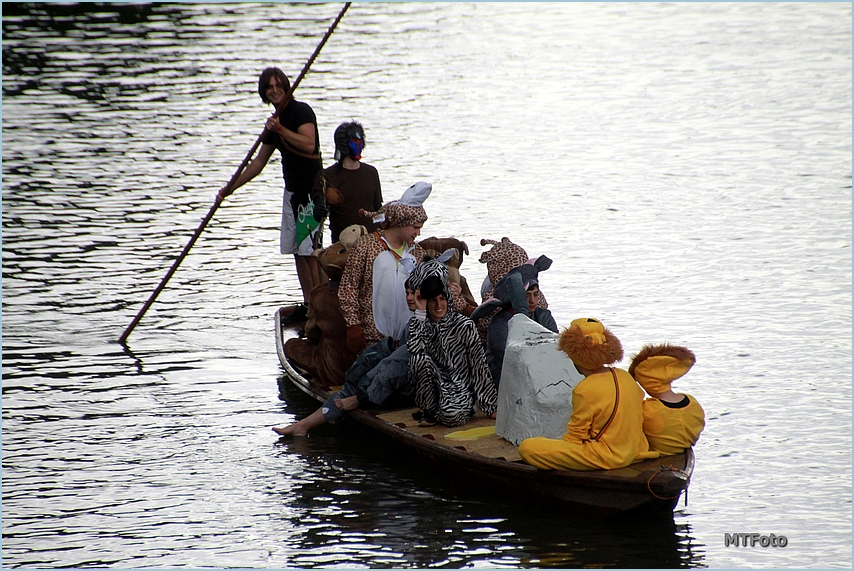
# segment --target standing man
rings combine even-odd
[[[353,224],[364,224],[370,233],[377,230],[379,226],[371,222],[365,223],[364,217],[359,215],[359,210],[372,211],[379,211],[383,204],[380,180],[377,169],[366,163],[361,162],[361,154],[366,144],[364,130],[360,123],[353,121],[342,123],[334,132],[335,151],[334,156],[336,163],[320,172],[315,179],[312,195],[317,203],[321,203],[319,197],[324,196],[329,210],[329,219],[332,244],[338,241],[341,231]]]
[[[314,179],[322,166],[319,154],[320,145],[316,117],[310,106],[289,96],[290,86],[288,78],[279,68],[270,67],[263,70],[258,81],[258,92],[263,103],[274,105],[275,111],[266,121],[261,146],[257,154],[231,187],[227,185],[219,190],[216,200],[220,201],[251,180],[263,170],[274,151],[279,149],[282,159],[284,189],[280,245],[281,254],[294,254],[297,273],[303,293],[304,305],[297,309],[303,319],[307,310],[306,306],[311,289],[324,281],[317,260],[311,255],[314,250],[321,247],[322,225],[322,215],[315,219],[314,206],[310,196]]]

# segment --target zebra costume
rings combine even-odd
[[[444,425],[457,426],[466,423],[474,413],[475,404],[486,414],[493,414],[497,408],[497,393],[486,362],[484,351],[474,322],[459,313],[449,311],[438,323],[429,319],[425,310],[416,310],[414,319],[410,321],[407,348],[410,353],[409,364],[409,380],[415,388],[415,401],[424,413]],[[452,301],[447,285],[448,270],[446,266],[436,259],[417,265],[410,276],[410,285],[417,290],[428,277],[435,276],[440,278],[450,309]]]

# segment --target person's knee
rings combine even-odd
[[[522,440],[518,447],[518,454],[526,461],[535,460],[551,454],[553,451],[554,440],[541,437],[533,437]]]
[[[321,411],[326,422],[330,424],[335,424],[339,423],[343,420],[347,413],[336,406],[334,403],[333,397],[329,397],[331,398],[321,407]]]
[[[535,455],[537,450],[535,445],[532,445],[532,438],[526,438],[519,444],[518,448],[518,452],[523,459],[526,459],[531,456]]]
[[[339,391],[331,394],[323,404],[320,409],[323,416],[327,423],[331,424],[335,424],[341,421],[346,412],[342,410],[335,405],[335,400],[349,396],[346,392],[346,385]]]

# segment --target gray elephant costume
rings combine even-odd
[[[508,321],[517,313],[528,317],[551,331],[558,332],[558,327],[550,311],[539,307],[530,315],[526,295],[527,290],[538,283],[539,273],[548,269],[553,261],[544,254],[537,258],[510,270],[495,286],[492,295],[472,313],[471,318],[475,320],[488,316],[497,308],[502,309],[490,319],[488,326],[486,356],[495,387],[499,386],[508,332]]]

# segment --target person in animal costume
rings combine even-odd
[[[526,263],[529,259],[527,252],[520,246],[512,242],[506,236],[499,241],[485,238],[481,240],[481,246],[492,245],[491,249],[483,252],[479,259],[480,263],[485,263],[487,267],[487,274],[481,286],[481,292],[482,302],[486,302],[493,297],[494,288],[505,276],[510,270]],[[479,334],[484,345],[488,343],[488,326],[492,317],[501,310],[496,307],[492,312],[475,320]],[[538,292],[538,308],[548,309],[548,303],[542,292]]]
[[[288,339],[283,348],[288,358],[311,375],[312,382],[324,389],[340,385],[345,373],[359,355],[348,350],[346,346],[347,326],[338,299],[339,282],[347,263],[348,251],[355,244],[356,238],[366,234],[367,230],[363,226],[353,225],[345,230],[341,235],[342,242],[336,242],[327,248],[314,253],[321,267],[331,280],[327,283],[319,285],[312,289],[308,304],[306,325],[304,326],[305,338]]]
[[[404,283],[412,270],[423,258],[423,249],[415,242],[427,217],[423,204],[432,189],[432,184],[419,181],[407,189],[399,200],[387,203],[377,212],[362,212],[380,226],[380,230],[366,235],[359,239],[350,253],[338,292],[340,304],[347,324],[347,347],[351,352],[359,354],[368,346],[388,336],[399,342],[412,314],[406,303]]]
[[[416,291],[416,309],[414,318],[410,321],[407,348],[410,352],[409,365],[409,379],[415,390],[415,401],[423,413],[421,420],[422,425],[440,423],[446,426],[456,426],[466,423],[474,413],[476,405],[485,413],[494,417],[497,407],[497,396],[474,323],[462,314],[452,311],[452,295],[448,287],[448,268],[438,260],[431,260],[417,266],[410,277],[410,284]]]
[[[494,288],[510,270],[526,263],[530,258],[524,248],[514,243],[507,236],[498,241],[491,239],[484,238],[480,240],[481,246],[492,245],[492,249],[483,251],[479,259],[479,263],[485,263],[487,268],[487,275],[482,284],[481,289],[482,302],[492,297]],[[539,307],[548,308],[548,304],[544,296],[540,295]]]
[[[658,451],[663,455],[671,455],[680,453],[696,443],[705,425],[705,412],[693,396],[672,392],[671,383],[685,375],[695,363],[695,355],[687,348],[666,344],[659,345],[646,345],[633,359],[628,371],[643,388],[650,397],[643,401],[643,429],[651,448]]]
[[[527,438],[520,443],[518,451],[523,460],[540,469],[598,470],[620,468],[642,460],[659,457],[659,452],[651,450],[643,431],[642,390],[627,371],[607,366],[622,359],[623,351],[620,341],[599,321],[590,317],[573,320],[570,326],[562,331],[557,348],[564,351],[585,378],[574,388],[572,396],[573,411],[565,433],[559,440],[542,437]]]
[[[508,333],[508,323],[515,314],[522,314],[557,334],[558,327],[550,311],[539,307],[539,273],[548,269],[553,261],[546,256],[542,255],[510,270],[506,274],[495,286],[491,297],[473,311],[469,317],[476,321],[488,316],[486,355],[494,383],[499,387]]]
[[[306,436],[310,430],[325,423],[336,424],[342,421],[350,411],[360,408],[378,408],[400,406],[412,406],[414,402],[413,390],[408,378],[408,362],[409,354],[404,344],[393,351],[389,345],[390,337],[368,348],[339,379],[344,378],[345,382],[339,391],[330,395],[324,404],[308,416],[285,427],[273,427],[272,430],[281,436]],[[415,311],[415,293],[407,280],[406,291],[406,298],[411,310]]]

